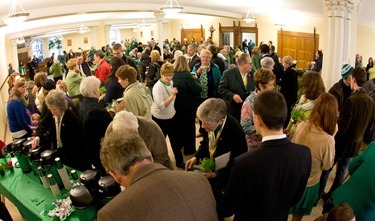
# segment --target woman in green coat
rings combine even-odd
[[[372,142],[366,149],[366,150],[353,159],[349,165],[348,170],[350,175],[350,179],[343,184],[333,192],[332,199],[335,206],[341,203],[346,202],[353,208],[355,214],[358,221],[375,221],[375,178],[374,174],[375,168],[375,142]]]
[[[54,75],[53,76],[54,81],[57,82],[58,80],[62,80],[63,79],[62,70],[62,66],[60,62],[59,62],[57,58],[55,58],[53,62],[54,62],[52,66],[50,68],[50,74]]]

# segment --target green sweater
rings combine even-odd
[[[53,76],[53,78],[61,77],[62,75],[62,67],[60,63],[57,63],[53,64],[50,68],[50,74],[54,75]]]

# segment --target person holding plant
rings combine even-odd
[[[335,143],[334,136],[337,131],[338,109],[338,104],[334,96],[328,93],[323,93],[318,97],[309,117],[307,122],[300,122],[296,128],[295,133],[291,142],[307,146],[311,150],[312,163],[311,172],[303,195],[297,204],[290,209],[290,212],[293,216],[293,221],[297,221],[302,220],[303,216],[311,214],[312,209],[317,201],[319,200],[319,181],[323,170],[328,170],[333,166],[335,153]]]
[[[315,104],[316,99],[323,93],[325,92],[324,84],[320,74],[312,71],[307,73],[303,75],[301,82],[301,96],[299,101],[295,105],[291,113],[291,117],[289,123],[287,127],[284,131],[292,140],[295,129],[298,123],[302,121],[306,121],[310,114]]]
[[[241,120],[240,122],[243,129],[244,130],[248,148],[251,149],[258,147],[261,142],[261,135],[258,134],[255,129],[253,119],[253,115],[254,103],[256,96],[264,91],[269,90],[273,90],[275,86],[275,76],[271,70],[263,68],[259,68],[254,74],[254,79],[256,90],[251,93],[245,100],[242,106],[241,113]]]
[[[187,161],[186,164],[185,169],[190,169],[197,163],[203,164],[204,159],[208,159],[215,160],[215,167],[209,172],[203,173],[209,180],[216,200],[219,218],[220,216],[221,218],[220,205],[224,190],[228,181],[229,175],[235,158],[243,153],[247,152],[247,146],[243,130],[238,121],[232,116],[227,114],[227,107],[224,100],[216,98],[209,98],[198,107],[197,116],[202,122],[202,126],[206,131],[203,135],[203,139],[200,144],[200,146],[194,157]]]

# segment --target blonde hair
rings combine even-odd
[[[212,58],[212,54],[209,50],[205,49],[202,49],[200,53],[201,57],[203,54],[210,56],[208,57]]]
[[[161,59],[160,54],[158,50],[152,50],[150,54],[151,61],[154,62],[161,61]]]
[[[74,68],[75,67],[76,67],[78,63],[77,59],[71,59],[66,63],[68,64],[66,64],[69,70],[73,70]]]

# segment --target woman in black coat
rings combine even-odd
[[[36,131],[37,136],[33,139],[32,149],[39,145],[43,146],[46,149],[53,149],[58,150],[58,153],[63,163],[73,168],[83,171],[91,168],[87,158],[85,158],[83,145],[82,144],[82,131],[78,119],[72,111],[68,109],[68,104],[66,100],[64,92],[57,90],[50,91],[45,100],[48,110],[47,114],[41,121]]]
[[[174,70],[175,70],[173,79],[174,87],[177,87],[178,93],[176,97],[175,106],[176,113],[174,117],[176,121],[174,122],[180,127],[176,127],[181,131],[178,131],[179,140],[184,148],[184,155],[194,154],[196,150],[195,123],[195,119],[197,107],[197,98],[201,91],[201,86],[197,77],[190,72],[187,60],[182,54],[175,59],[174,66]]]
[[[107,104],[112,102],[112,100],[115,100],[122,97],[123,96],[124,88],[118,83],[118,79],[115,74],[117,70],[120,66],[125,65],[125,63],[122,58],[114,57],[110,60],[111,71],[107,78],[106,82],[105,83],[106,92],[104,98],[103,97],[104,106],[108,105]]]

